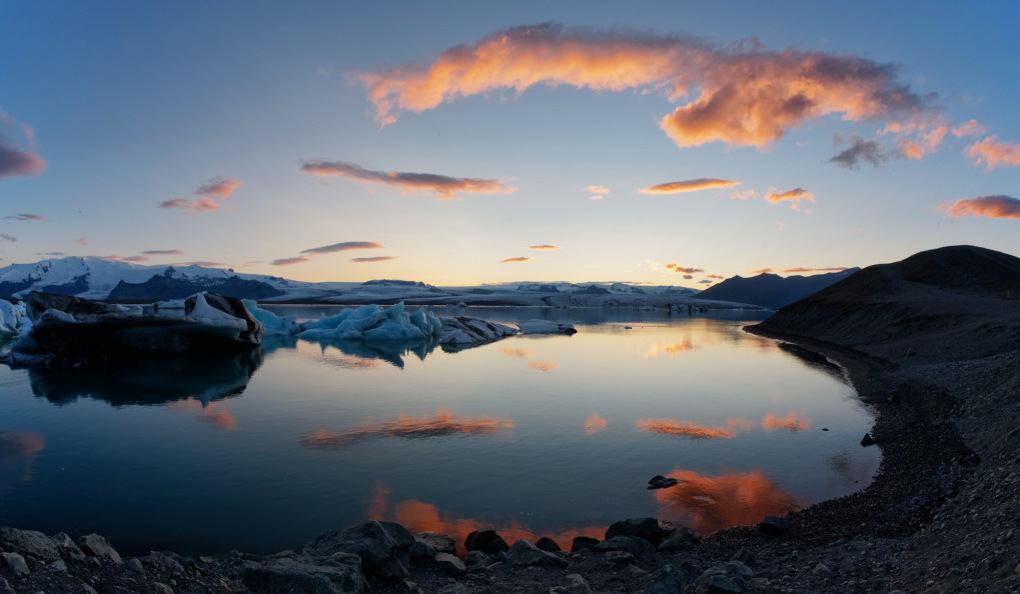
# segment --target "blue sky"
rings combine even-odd
[[[148,264],[199,262],[311,281],[401,278],[448,285],[521,280],[624,281],[704,287],[720,278],[767,269],[816,271],[898,260],[923,249],[969,243],[1014,254],[1020,253],[1020,40],[1020,7],[1015,2],[925,3],[718,2],[704,5],[669,2],[384,2],[361,5],[333,2],[10,2],[0,10],[0,266],[57,255],[110,257]],[[655,193],[648,188],[675,182],[687,192]],[[616,56],[624,65],[606,73]]]

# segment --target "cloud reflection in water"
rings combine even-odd
[[[374,424],[365,424],[343,431],[318,430],[304,434],[300,440],[302,446],[315,449],[341,449],[363,441],[391,437],[414,438],[426,438],[451,435],[472,435],[493,434],[505,429],[514,428],[514,422],[506,418],[474,418],[467,416],[452,414],[448,408],[436,410],[432,417],[426,414],[419,418],[414,416],[401,414],[397,419]]]

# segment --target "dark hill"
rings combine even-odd
[[[155,275],[143,283],[128,283],[122,280],[111,292],[107,298],[108,301],[152,301],[164,299],[181,299],[202,291],[210,291],[226,296],[241,299],[263,299],[284,294],[265,282],[242,279],[236,275],[223,279],[205,279],[201,281],[173,278],[167,275]]]
[[[735,276],[703,291],[697,295],[698,298],[751,304],[774,308],[782,307],[803,298],[835,283],[861,269],[851,268],[843,271],[809,276],[794,275],[785,278],[774,274],[764,273],[754,277],[746,278]]]
[[[1020,280],[1020,259],[1010,255],[972,246],[952,246],[918,253],[900,262],[871,266],[800,301],[783,308],[755,328],[771,335],[809,338],[840,346],[852,346],[860,351],[890,360],[898,360],[910,355],[925,361],[942,361],[954,358],[983,356],[991,353],[1016,351],[1020,346],[1018,327]]]

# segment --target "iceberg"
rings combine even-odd
[[[303,323],[298,337],[308,340],[332,339],[337,340],[410,340],[437,337],[442,333],[442,324],[438,318],[424,307],[411,314],[406,313],[404,303],[400,302],[390,307],[367,305],[356,308],[346,309],[335,315]]]
[[[19,336],[19,327],[22,323],[23,314],[17,305],[5,300],[0,300],[0,337],[11,336]]]
[[[521,333],[526,334],[561,334],[572,335],[578,331],[571,324],[555,322],[549,320],[533,319],[518,324]]]
[[[452,318],[442,318],[442,332],[440,338],[440,344],[467,344],[494,341],[504,337],[517,334],[518,330],[509,326],[504,325],[473,318],[459,316]]]

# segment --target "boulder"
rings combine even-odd
[[[593,591],[589,583],[579,574],[573,573],[566,576],[567,583],[554,587],[549,590],[549,594],[593,594]]]
[[[622,535],[609,538],[591,547],[592,551],[603,553],[611,551],[621,551],[628,552],[636,556],[654,553],[655,549],[649,542],[641,538],[633,536],[625,536]]]
[[[150,567],[157,575],[170,577],[180,575],[184,573],[184,568],[182,564],[172,556],[167,554],[155,551],[151,551],[149,556],[144,559],[144,564]]]
[[[683,594],[685,585],[683,574],[671,565],[665,565],[653,575],[651,583],[646,590],[646,594]]]
[[[78,546],[70,536],[65,533],[61,532],[49,539],[54,543],[61,558],[80,558],[84,557],[84,553]]]
[[[736,594],[744,591],[744,587],[754,575],[753,571],[744,564],[738,561],[730,561],[706,570],[696,579],[688,590],[693,594]]]
[[[106,538],[97,534],[93,533],[87,535],[81,536],[77,542],[86,555],[92,557],[103,557],[108,558],[118,564],[122,563],[121,555],[112,547]]]
[[[600,542],[599,540],[591,537],[583,536],[576,536],[572,541],[572,545],[570,550],[572,553],[580,551],[580,550],[589,549]]]
[[[479,550],[488,555],[494,555],[501,551],[508,551],[510,547],[506,543],[504,539],[492,528],[487,529],[472,531],[467,537],[465,541],[465,547],[467,551]]]
[[[631,553],[623,551],[612,551],[605,553],[604,558],[614,566],[619,567],[631,564],[635,562],[635,556]]]
[[[325,563],[307,563],[285,558],[270,560],[264,563],[252,562],[245,563],[240,574],[240,580],[243,585],[256,594],[279,594],[300,592],[310,594],[360,594],[367,590],[361,571],[361,559],[358,555],[350,553],[336,553]]]
[[[448,553],[452,555],[456,555],[456,540],[452,537],[448,535],[435,532],[421,532],[414,535],[415,541],[425,543],[437,552]]]
[[[22,555],[14,552],[2,552],[0,556],[4,560],[4,564],[13,572],[16,577],[25,577],[31,574],[25,559]]]
[[[23,530],[7,527],[0,527],[0,548],[10,552],[14,552],[48,562],[58,560],[60,557],[57,545],[43,533],[29,530]]]
[[[524,540],[517,540],[509,549],[506,554],[507,561],[517,566],[565,567],[569,564],[566,560],[554,554],[539,549],[534,544]]]
[[[661,521],[655,518],[643,518],[629,519],[616,522],[609,527],[606,533],[606,540],[618,536],[633,536],[644,539],[654,546],[657,546],[676,530],[672,523]]]
[[[699,545],[702,539],[701,534],[687,527],[680,527],[671,534],[657,546],[657,550],[663,552],[676,551]]]
[[[535,542],[535,546],[541,550],[548,552],[558,552],[562,550],[556,541],[549,537],[542,537]]]
[[[435,563],[448,575],[452,577],[457,577],[465,574],[467,570],[466,564],[453,554],[442,552],[438,552],[434,559]]]
[[[384,583],[400,580],[408,576],[409,550],[415,541],[413,535],[402,526],[395,523],[370,520],[341,531],[331,531],[320,535],[302,549],[302,555],[315,560],[328,559],[339,553],[354,553],[361,559],[361,569],[366,576]]]

